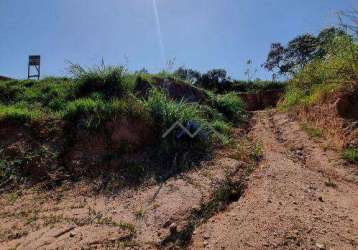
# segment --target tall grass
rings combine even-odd
[[[242,119],[244,114],[245,114],[245,104],[241,98],[235,93],[230,93],[222,95],[214,95],[210,92],[209,94],[211,101],[211,105],[221,113],[225,115],[229,120],[238,120]]]
[[[118,97],[122,96],[133,90],[134,86],[134,79],[129,75],[126,68],[122,66],[113,66],[105,67],[105,66],[92,69],[86,69],[78,65],[71,65],[69,71],[73,75],[74,79],[78,85],[76,94],[80,97],[89,96],[94,93],[98,93],[102,94],[105,98],[109,98]]]

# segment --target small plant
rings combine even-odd
[[[262,158],[264,153],[262,144],[258,142],[253,142],[248,139],[248,138],[245,137],[240,140],[235,149],[236,149],[235,153],[231,157],[237,160],[242,161],[249,163],[252,162],[256,162],[258,161]]]
[[[142,208],[138,209],[138,210],[134,212],[134,214],[137,220],[142,220],[144,218],[145,214],[145,209],[143,208]]]
[[[321,130],[317,128],[311,126],[305,123],[303,124],[301,124],[301,128],[307,133],[309,137],[313,139],[317,139],[322,138],[323,134]]]
[[[352,163],[358,163],[358,149],[356,148],[350,147],[343,151],[342,156],[342,158]]]
[[[19,197],[17,193],[15,192],[11,192],[13,193],[8,193],[5,197],[8,202],[12,204],[14,204]]]

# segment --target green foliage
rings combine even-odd
[[[316,59],[307,65],[294,76],[287,86],[287,91],[284,97],[281,107],[285,109],[289,109],[296,106],[312,105],[318,102],[337,89],[341,87],[347,86],[358,78],[358,45],[357,41],[346,37],[336,37],[330,44],[325,47],[327,55],[325,57]]]
[[[92,69],[85,69],[78,65],[71,65],[69,71],[73,76],[78,85],[77,96],[82,97],[89,96],[94,93],[99,92],[104,95],[105,98],[119,97],[124,95],[131,91],[134,87],[134,83],[135,79],[128,75],[127,69],[122,66],[110,67],[105,67],[105,66]]]
[[[228,94],[217,96],[211,92],[210,102],[202,103],[189,103],[170,99],[161,89],[155,87],[155,78],[179,78],[174,73],[163,72],[154,75],[144,71],[129,74],[124,67],[102,67],[91,69],[84,69],[77,65],[72,65],[70,69],[73,78],[61,78],[49,77],[38,81],[30,80],[12,80],[0,82],[0,121],[12,121],[20,124],[57,119],[65,122],[54,122],[55,130],[63,137],[65,147],[72,147],[76,142],[76,131],[82,130],[89,134],[101,131],[107,131],[107,123],[125,120],[129,122],[138,121],[150,125],[150,136],[158,136],[150,139],[151,146],[142,150],[144,155],[151,157],[160,170],[147,166],[145,162],[136,163],[123,158],[124,165],[119,174],[139,182],[147,176],[149,172],[157,173],[165,169],[169,170],[187,168],[194,165],[205,157],[209,156],[214,144],[229,143],[231,131],[231,118],[241,117],[244,111],[243,101],[236,94]],[[5,180],[10,176],[19,176],[23,177],[28,165],[33,163],[35,167],[46,165],[43,170],[48,170],[47,165],[53,165],[50,160],[40,161],[49,157],[32,148],[25,156],[18,159],[3,158],[0,164],[0,178]],[[133,93],[137,79],[144,79],[153,84],[150,93],[141,99]],[[181,129],[177,128],[164,139],[163,135],[175,122],[179,122],[193,133],[199,129],[200,133],[193,138],[182,133]],[[218,137],[209,128],[211,127],[218,131],[222,136]],[[124,150],[118,153],[122,157],[130,152]],[[52,128],[46,127],[43,131],[52,134]],[[212,77],[219,77],[219,72],[212,72]],[[105,156],[97,161],[107,161]],[[108,134],[108,146],[111,139]]]
[[[224,114],[228,119],[233,120],[241,120],[245,112],[245,104],[243,101],[237,94],[233,93],[228,93],[230,94],[218,95],[216,96],[211,94],[211,98],[212,106],[218,110],[219,112]]]
[[[265,63],[263,66],[270,71],[277,71],[278,74],[287,74],[291,75],[296,73],[303,69],[308,64],[315,60],[320,60],[325,58],[330,52],[329,46],[331,46],[335,39],[345,39],[350,41],[351,37],[339,28],[332,27],[322,30],[317,36],[310,34],[304,34],[297,37],[290,41],[286,47],[278,43],[273,43]]]
[[[98,100],[87,98],[78,99],[69,103],[67,107],[67,110],[64,116],[65,119],[75,122],[76,121],[82,121],[85,128],[98,128],[102,123],[105,118],[108,111],[106,106],[103,101],[96,99]]]
[[[350,162],[354,163],[358,163],[358,148],[355,148],[351,147],[344,150],[344,152],[342,154],[342,158]]]
[[[2,121],[6,121],[15,122],[19,124],[21,124],[37,120],[44,117],[44,113],[39,110],[30,110],[24,107],[18,106],[8,106],[0,105],[0,120]]]
[[[176,102],[170,99],[163,93],[157,90],[152,89],[150,93],[149,97],[144,103],[145,107],[147,107],[156,123],[161,128],[162,132],[168,129],[176,122],[180,122],[184,124],[188,122],[196,122],[202,125],[203,119],[197,104],[190,104],[183,102],[185,101]]]
[[[307,133],[309,137],[313,139],[317,139],[322,138],[323,134],[321,130],[317,128],[313,127],[308,124],[304,123],[305,124],[301,124],[301,128]]]
[[[82,98],[68,103],[66,111],[64,117],[64,119],[77,123],[81,126],[88,129],[96,129],[100,128],[103,124],[103,122],[110,119],[114,120],[119,119],[122,117],[127,117],[144,119],[149,120],[149,114],[145,108],[139,100],[133,99],[128,97],[127,99],[114,99],[108,102],[106,102],[101,99]]]

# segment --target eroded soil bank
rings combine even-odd
[[[239,199],[245,188],[245,180],[251,166],[235,158],[236,149],[231,146],[216,150],[213,159],[205,162],[190,171],[179,174],[161,182],[152,181],[137,187],[130,187],[113,192],[101,189],[103,183],[90,181],[74,182],[66,181],[59,187],[49,191],[40,187],[26,188],[12,192],[3,192],[0,197],[0,249],[138,249],[183,248],[189,244],[195,227],[209,218],[218,211],[223,211],[228,204]],[[240,129],[235,129],[235,140],[239,141],[247,133]]]

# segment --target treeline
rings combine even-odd
[[[271,81],[258,79],[254,80],[236,80],[231,78],[228,74],[226,70],[222,69],[214,69],[210,70],[205,73],[200,72],[189,68],[180,67],[172,74],[177,78],[189,82],[198,87],[219,93],[238,92],[247,92],[268,89],[279,89],[284,87],[284,82],[276,81]]]

